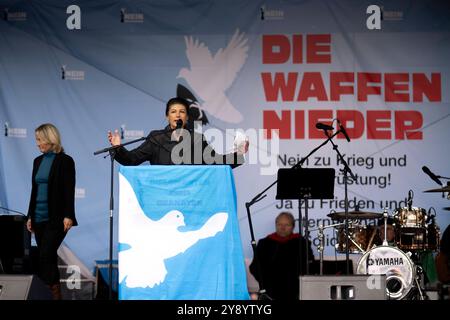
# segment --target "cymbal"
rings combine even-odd
[[[382,213],[369,212],[359,211],[349,211],[348,214],[348,218],[351,219],[378,219],[383,217]],[[341,220],[345,219],[345,212],[336,212],[326,215],[329,217],[336,220]]]
[[[425,192],[450,192],[450,186],[446,186],[441,188],[436,189],[432,189],[424,191]]]

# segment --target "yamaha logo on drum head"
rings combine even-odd
[[[388,257],[386,258],[374,258],[376,259],[370,258],[368,260],[368,266],[376,265],[377,266],[397,266],[404,265],[404,261],[403,261],[402,257]]]

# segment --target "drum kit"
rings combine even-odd
[[[379,274],[386,275],[386,291],[389,299],[424,299],[423,289],[421,283],[423,271],[420,260],[421,253],[439,251],[440,229],[436,224],[434,215],[422,208],[412,206],[412,191],[410,190],[408,197],[408,206],[396,209],[390,218],[386,209],[383,213],[360,211],[357,207],[355,211],[348,212],[348,219],[347,234],[344,229],[345,223],[338,223],[319,228],[319,239],[323,239],[323,229],[331,227],[335,229],[337,242],[335,246],[337,253],[347,253],[346,243],[348,245],[348,252],[352,254],[363,254],[357,263],[356,274]],[[338,222],[345,221],[345,212],[332,212],[327,216]],[[368,224],[367,220],[379,220],[384,218],[384,234],[380,232],[378,226]],[[387,239],[388,218],[393,221],[394,239]],[[450,186],[428,190],[424,192],[450,192]],[[323,261],[323,248],[322,244],[318,247]],[[367,224],[361,225],[360,220],[365,220]]]

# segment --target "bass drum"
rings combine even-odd
[[[394,299],[398,300],[406,298],[414,286],[414,282],[416,273],[415,266],[409,257],[402,251],[394,247],[384,246],[379,246],[367,251],[361,258],[358,263],[357,270],[357,274],[386,275],[386,290],[388,299]]]

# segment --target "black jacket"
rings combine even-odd
[[[281,242],[273,238],[274,234],[272,234],[263,239],[259,240],[256,249],[256,254],[252,262],[249,267],[250,272],[261,285],[261,281],[264,288],[269,296],[275,300],[299,300],[299,276],[305,274],[306,268],[306,250],[308,250],[308,257],[311,263],[314,259],[310,241],[306,242],[306,239],[296,234],[290,240]],[[302,256],[300,259],[300,244]],[[261,267],[261,274],[259,269]]]
[[[75,201],[75,164],[73,158],[63,152],[56,154],[49,173],[48,190],[48,200],[49,222],[53,224],[62,224],[65,217],[70,218],[73,222],[73,226],[78,225],[75,215],[74,203]],[[35,177],[44,156],[42,155],[34,159],[32,175],[32,186],[28,212],[28,218],[31,218],[33,224],[36,205],[37,189],[37,185],[35,182]]]
[[[148,135],[148,139],[138,147],[130,151],[122,147],[117,148],[115,158],[121,165],[138,165],[148,160],[153,165],[191,164],[228,164],[233,168],[238,166],[244,163],[244,156],[233,153],[226,155],[221,155],[215,152],[213,148],[207,143],[203,135],[195,132],[184,131],[187,136],[179,141],[171,141],[172,130],[167,127],[163,130],[153,131]],[[171,156],[173,148],[176,153],[180,155],[181,163],[173,163]],[[178,152],[179,149],[183,152]]]

